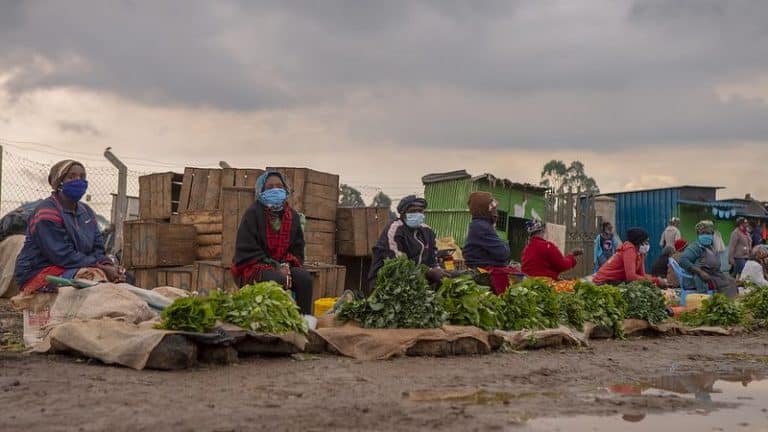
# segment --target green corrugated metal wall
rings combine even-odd
[[[451,236],[463,247],[471,217],[467,205],[468,198],[471,193],[478,190],[490,192],[499,203],[499,210],[506,212],[511,216],[515,216],[515,205],[522,206],[525,201],[524,218],[531,219],[534,213],[542,220],[545,216],[545,201],[543,195],[515,189],[504,188],[500,185],[492,185],[487,182],[474,182],[469,179],[463,179],[430,184],[426,185],[424,194],[429,204],[427,211],[426,223],[431,226],[439,237]],[[507,239],[507,233],[499,231],[500,238]]]

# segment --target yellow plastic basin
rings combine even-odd
[[[319,318],[332,308],[338,299],[336,298],[324,297],[326,298],[319,298],[315,300],[313,309],[315,317]]]

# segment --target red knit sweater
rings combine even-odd
[[[576,263],[576,258],[572,255],[564,256],[555,244],[540,237],[536,236],[531,238],[522,255],[522,270],[525,275],[533,277],[548,277],[557,280],[560,274],[575,267]]]

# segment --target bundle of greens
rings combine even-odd
[[[743,305],[747,312],[749,312],[753,318],[760,321],[764,325],[768,320],[768,287],[760,287],[754,284],[749,283],[744,287],[749,289],[749,293],[743,298]]]
[[[699,309],[685,312],[679,318],[684,324],[692,326],[720,326],[724,327],[743,324],[746,322],[746,316],[743,308],[733,300],[721,294],[715,294],[711,297],[703,300]]]
[[[515,285],[508,288],[500,297],[502,303],[499,309],[502,328],[506,330],[540,329],[545,327],[545,320],[539,311],[538,294],[529,289],[519,285]]]
[[[565,325],[581,331],[586,320],[585,303],[579,296],[571,292],[561,292],[557,295],[560,311],[560,322]]]
[[[377,274],[376,281],[376,287],[371,295],[366,299],[345,303],[339,312],[338,319],[343,320],[353,320],[366,328],[438,328],[444,323],[446,314],[434,291],[430,290],[426,278],[427,267],[418,265],[406,257],[401,257],[387,260]]]
[[[253,284],[244,287],[230,296],[219,294],[226,297],[216,300],[220,302],[218,309],[221,314],[220,318],[225,321],[253,331],[275,334],[281,334],[292,332],[304,334],[308,332],[307,323],[301,315],[298,307],[288,292],[278,283],[270,281]]]
[[[537,294],[538,310],[542,320],[543,328],[554,328],[558,326],[560,321],[560,305],[558,301],[557,293],[551,284],[549,280],[541,278],[527,278],[519,285],[530,290]]]
[[[451,324],[462,325],[472,325],[488,331],[500,328],[499,315],[497,311],[500,300],[487,286],[478,285],[468,273],[453,279],[444,279],[440,288],[437,293],[438,299],[448,315],[448,319]]]
[[[197,297],[178,298],[170,305],[162,311],[161,316],[162,320],[158,328],[169,330],[185,331],[203,333],[210,331],[215,325],[217,317],[209,303],[204,299]]]
[[[624,334],[623,329],[623,322],[626,316],[627,310],[627,304],[622,295],[621,291],[613,286],[607,285],[597,286],[591,283],[585,282],[578,282],[574,288],[577,295],[584,302],[585,320],[599,326],[604,326],[612,329],[615,337],[619,338],[623,338]]]
[[[668,317],[665,300],[662,292],[651,283],[643,281],[638,281],[620,285],[618,288],[620,290],[627,305],[627,317],[644,320],[651,324],[657,324],[667,319]]]

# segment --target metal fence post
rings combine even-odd
[[[128,173],[127,166],[113,154],[109,146],[104,153],[105,158],[115,167],[118,169],[118,180],[117,203],[116,220],[112,221],[114,225],[115,233],[115,240],[112,253],[122,250],[123,240],[123,224],[127,210],[127,177]]]

